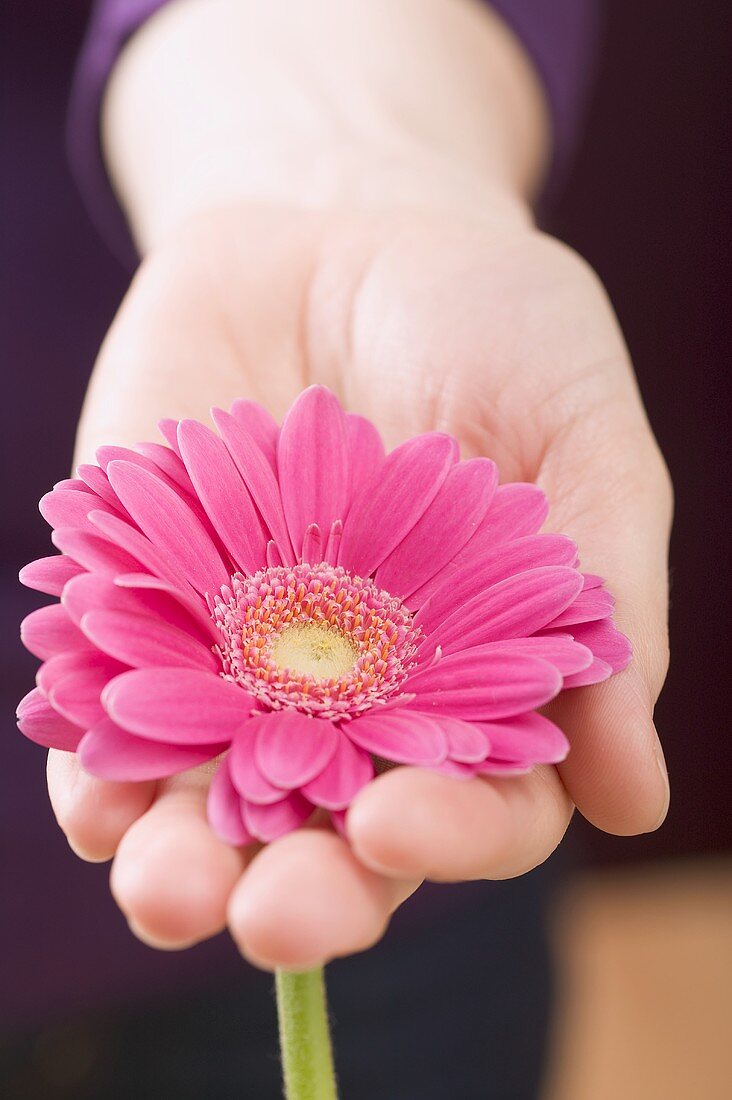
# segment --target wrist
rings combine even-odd
[[[478,216],[503,207],[525,209],[540,179],[545,153],[546,129],[544,105],[534,74],[519,45],[490,10],[457,0],[401,0],[398,8],[382,0],[346,0],[338,7],[316,0],[303,12],[296,7],[234,0],[173,0],[143,27],[124,52],[110,80],[103,118],[103,137],[110,173],[143,253],[181,224],[206,209],[242,201],[323,210],[346,208],[448,210]]]

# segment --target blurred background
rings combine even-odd
[[[569,180],[545,225],[588,257],[609,290],[630,347],[651,419],[676,483],[677,519],[671,550],[673,663],[656,715],[672,778],[672,806],[666,826],[652,836],[625,839],[603,836],[578,820],[554,865],[514,887],[532,904],[532,880],[548,874],[554,882],[550,927],[558,994],[544,1088],[547,1100],[723,1100],[732,1077],[728,1035],[732,1012],[732,878],[729,855],[729,527],[729,418],[724,400],[732,342],[729,305],[730,109],[728,58],[730,19],[727,0],[615,0],[607,6],[603,48],[584,140]],[[48,552],[48,531],[34,503],[70,466],[75,422],[95,354],[129,277],[94,234],[70,178],[64,154],[64,119],[71,74],[90,6],[83,0],[5,0],[2,41],[3,163],[1,324],[4,363],[0,437],[3,491],[0,589],[3,629],[0,953],[0,1093],[8,1097],[227,1096],[240,1093],[213,1086],[217,1048],[236,1047],[254,1096],[259,1096],[247,1053],[264,1050],[262,1081],[276,1073],[273,1006],[267,977],[246,969],[246,982],[257,990],[261,1013],[243,1023],[236,1006],[243,965],[225,936],[177,956],[154,952],[134,940],[108,894],[108,868],[78,862],[55,827],[44,790],[44,754],[15,733],[13,707],[32,685],[36,662],[17,642],[18,620],[45,599],[18,586],[19,565]],[[146,1090],[126,1071],[128,1050],[147,1044],[149,1061],[175,1063],[186,1088],[155,1088],[154,1081],[174,1080],[162,1068]],[[340,967],[362,968],[406,949],[401,937],[407,914],[373,954],[333,967],[336,1002]],[[180,1059],[180,1048],[205,1038],[212,1062]],[[490,905],[498,886],[465,887],[460,898],[482,889]],[[445,942],[443,968],[459,945]]]

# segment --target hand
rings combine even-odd
[[[479,216],[427,212],[316,214],[244,204],[208,211],[181,224],[144,262],[101,351],[81,423],[76,461],[92,461],[96,445],[153,438],[160,415],[206,418],[208,406],[250,395],[280,416],[302,386],[318,380],[333,388],[347,407],[375,420],[389,444],[431,428],[455,433],[466,455],[485,454],[497,460],[503,480],[538,479],[553,504],[548,527],[569,533],[579,543],[583,568],[603,574],[618,601],[617,622],[632,640],[636,656],[628,669],[602,685],[570,691],[553,704],[553,715],[570,737],[572,752],[560,769],[541,768],[526,777],[462,782],[406,766],[384,774],[358,796],[347,817],[351,846],[325,828],[304,829],[255,853],[230,849],[215,837],[205,820],[205,771],[158,783],[112,784],[85,775],[70,754],[50,752],[49,789],[59,822],[78,854],[97,861],[114,857],[111,889],[137,935],[160,946],[180,948],[229,927],[245,956],[260,966],[306,967],[365,948],[380,937],[393,910],[425,877],[440,881],[517,876],[546,858],[561,839],[575,803],[586,817],[608,832],[631,833],[655,828],[665,816],[669,788],[651,714],[666,671],[666,549],[671,508],[669,481],[643,411],[620,333],[598,280],[578,256],[533,229],[522,205],[497,189]]]

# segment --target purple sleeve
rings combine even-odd
[[[542,202],[552,199],[564,180],[580,137],[586,108],[593,81],[600,39],[602,0],[491,0],[491,6],[512,30],[533,62],[543,87],[549,109],[551,129],[551,157]]]
[[[67,123],[67,144],[71,168],[92,220],[113,251],[128,268],[135,269],[138,258],[124,214],[118,202],[107,173],[101,147],[100,118],[102,101],[107,82],[115,63],[127,41],[144,22],[165,4],[168,0],[95,0],[73,80]]]
[[[552,156],[543,199],[555,194],[567,170],[578,138],[596,55],[601,0],[492,0],[492,6],[517,36],[533,62],[544,87],[552,124]],[[71,95],[67,138],[72,169],[94,223],[117,255],[131,268],[138,260],[125,218],[118,203],[106,171],[101,148],[99,124],[101,105],[106,83],[116,61],[129,37],[168,0],[96,0],[77,66]]]

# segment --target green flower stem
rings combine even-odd
[[[276,987],[282,1064],[286,1100],[337,1100],[337,1094],[331,1049],[323,967],[298,973],[282,970],[276,971]]]

